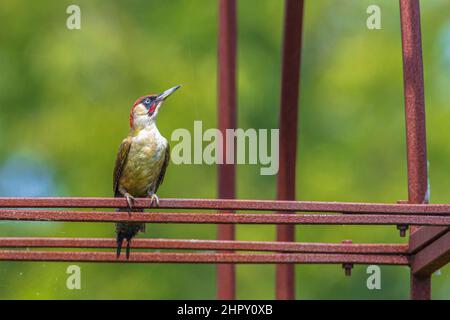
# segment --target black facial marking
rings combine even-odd
[[[148,109],[153,105],[156,98],[155,96],[149,96],[147,97],[146,97],[140,102]]]

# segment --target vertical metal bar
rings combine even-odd
[[[410,295],[411,299],[416,300],[430,300],[431,298],[431,276],[423,276],[413,275],[411,271],[410,280]]]
[[[236,127],[236,36],[237,32],[236,9],[236,0],[219,0],[218,70],[218,117],[219,129],[225,138],[226,128],[232,129]],[[235,153],[235,149],[229,150],[226,148],[225,139],[223,139],[223,164],[218,165],[218,194],[219,198],[230,199],[235,198],[235,164],[226,164],[226,154],[231,152]],[[235,265],[231,264],[221,264],[217,266],[217,299],[235,299]],[[234,225],[219,225],[217,236],[218,240],[234,240],[235,236],[235,229]]]
[[[303,15],[303,0],[286,0],[285,5],[284,30],[282,56],[282,72],[280,118],[279,129],[280,127],[280,166],[278,174],[277,189],[277,199],[282,200],[295,200],[295,194],[296,160],[297,136],[297,123],[300,68]],[[276,265],[276,299],[295,299],[295,265],[281,264]],[[287,225],[277,225],[277,241],[295,241],[295,226]]]
[[[428,185],[426,139],[425,116],[424,89],[423,69],[421,35],[420,16],[420,5],[419,0],[400,0],[403,61],[404,83],[407,147],[408,179],[408,203],[422,203],[426,202],[427,185]],[[416,276],[411,273],[411,299],[430,299],[431,287],[431,276]],[[414,232],[414,228],[410,231]]]

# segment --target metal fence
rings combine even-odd
[[[205,250],[209,252],[133,252],[128,261],[123,257],[117,259],[114,251],[40,251],[35,248],[115,248],[115,239],[83,238],[0,238],[0,260],[23,261],[135,262],[148,263],[217,263],[217,297],[223,299],[235,299],[235,264],[242,263],[277,264],[276,279],[276,298],[281,299],[295,299],[294,264],[342,264],[348,275],[353,264],[403,265],[411,269],[411,299],[431,299],[431,274],[450,261],[450,204],[427,204],[427,162],[419,0],[400,0],[407,141],[408,187],[409,200],[393,204],[295,201],[295,172],[297,124],[303,9],[303,0],[286,0],[283,49],[280,121],[280,164],[277,201],[235,200],[235,166],[229,164],[219,165],[218,199],[160,199],[160,209],[197,209],[197,213],[163,212],[116,212],[73,210],[79,208],[115,208],[127,206],[126,200],[118,198],[0,198],[0,220],[104,222],[131,221],[152,223],[183,223],[218,224],[218,240],[148,239],[133,239],[133,247],[141,249],[166,249]],[[219,0],[219,129],[236,128],[236,0]],[[411,225],[409,244],[355,244],[348,241],[341,243],[295,243],[294,232],[296,224],[327,225],[395,225],[403,236]],[[277,242],[234,241],[234,224],[277,224]],[[150,208],[149,199],[137,199],[134,206],[138,208]],[[234,213],[235,209],[246,213]],[[25,247],[33,250],[20,250]]]

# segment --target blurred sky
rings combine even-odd
[[[1,0],[0,8],[0,196],[16,195],[93,196],[112,196],[112,171],[118,146],[127,133],[130,107],[137,97],[179,84],[184,86],[167,101],[160,113],[158,125],[162,134],[167,137],[177,128],[192,130],[194,120],[202,120],[204,129],[216,127],[217,27],[217,0],[54,1]],[[306,0],[301,76],[297,173],[297,199],[305,200],[385,202],[392,203],[407,197],[402,63],[398,1],[384,0]],[[215,267],[211,265],[166,265],[82,264],[82,291],[65,289],[67,263],[24,263],[0,262],[0,298],[65,298],[206,299],[215,297]],[[238,126],[242,128],[277,128],[280,86],[280,55],[283,9],[282,0],[239,0],[238,8]],[[443,0],[421,1],[428,145],[432,203],[450,203],[450,132],[450,2]],[[406,299],[409,295],[409,273],[406,267],[382,267],[382,290],[369,291],[366,287],[366,266],[355,266],[352,278],[344,277],[340,266],[307,266],[297,266],[297,298],[304,299]],[[171,165],[159,193],[159,197],[216,197],[216,167],[206,165]],[[298,226],[297,241],[334,242],[351,239],[355,242],[405,242],[394,227]],[[114,225],[108,224],[0,222],[0,234],[6,236],[114,237]],[[274,298],[274,266],[247,265],[237,267],[238,298]],[[259,166],[243,165],[238,167],[238,198],[274,199],[276,176],[260,176]],[[143,237],[215,239],[216,226],[171,225],[149,225]],[[237,238],[243,240],[274,240],[274,226],[237,226]],[[433,298],[450,299],[450,268],[446,267],[439,276],[433,276]],[[368,30],[366,9],[371,3],[381,6],[382,30]],[[67,30],[66,7],[75,3],[81,7],[81,30]]]

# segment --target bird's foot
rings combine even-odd
[[[159,198],[154,192],[152,195],[151,193],[150,200],[151,198],[150,203],[151,208],[152,207],[154,202],[156,205],[156,207],[159,207]]]
[[[128,193],[125,193],[124,195],[126,199],[128,206],[128,207],[131,211],[133,208],[133,204],[135,200],[135,198]]]

